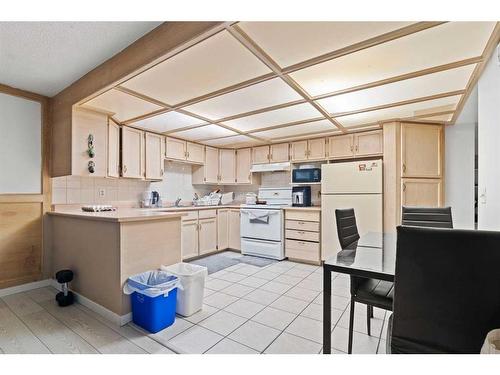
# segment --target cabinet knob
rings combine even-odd
[[[127,173],[127,169],[126,165],[123,165],[123,174],[126,174]]]
[[[403,174],[404,173],[406,172],[406,166],[404,162],[402,165]]]
[[[407,190],[406,189],[406,185],[407,184],[403,183],[403,191]]]

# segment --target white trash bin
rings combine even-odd
[[[179,288],[177,294],[177,303],[176,312],[183,316],[189,316],[202,309],[203,302],[205,282],[208,273],[208,269],[202,266],[186,263],[179,263],[169,266],[161,266],[161,269],[175,276],[177,276],[180,281],[182,288]]]

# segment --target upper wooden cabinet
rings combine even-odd
[[[354,151],[354,134],[348,134],[346,135],[336,136],[328,138],[328,157],[332,159],[340,159],[349,158],[353,157]]]
[[[443,129],[442,125],[430,125],[403,123],[401,126],[401,177],[428,178],[438,178],[442,177],[443,153]]]
[[[162,180],[164,172],[164,155],[162,154],[163,148],[164,137],[157,134],[145,132],[145,178],[148,180]]]
[[[186,148],[187,152],[186,156],[186,160],[193,163],[203,164],[204,162],[204,158],[205,154],[204,151],[205,149],[203,145],[190,142],[186,142]]]
[[[204,146],[204,164],[200,166],[193,166],[192,179],[192,184],[217,184],[219,181],[219,151],[217,148],[206,146]]]
[[[236,183],[236,154],[235,150],[231,149],[219,149],[219,172],[218,179],[219,183],[224,184],[232,184]]]
[[[166,137],[166,158],[170,159],[181,160],[186,160],[187,151],[186,150],[186,141],[168,137]]]
[[[260,146],[252,148],[252,158],[253,164],[260,164],[269,163],[270,157],[270,147],[268,146]]]
[[[328,157],[332,159],[344,159],[360,157],[378,156],[383,154],[383,135],[381,130],[374,130],[376,131],[365,132],[328,137]]]
[[[252,153],[250,148],[246,148],[244,149],[240,149],[236,150],[236,182],[243,184],[248,184],[252,183],[252,173],[250,172],[252,163]]]
[[[269,161],[272,163],[282,162],[286,162],[289,161],[289,145],[288,143],[284,143],[282,144],[274,144],[270,146],[270,150]]]
[[[143,178],[143,162],[144,158],[143,155],[144,135],[143,131],[125,126],[122,126],[122,147],[121,151],[122,163],[122,177],[131,178]]]
[[[324,138],[317,138],[319,139],[304,140],[291,143],[291,160],[296,161],[317,160],[324,159],[326,155],[326,142]]]
[[[120,126],[113,122],[109,120],[108,129],[108,149],[107,147],[108,158],[107,173],[108,177],[112,177],[116,178],[120,177]]]

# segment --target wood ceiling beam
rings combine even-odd
[[[464,93],[458,104],[455,112],[450,122],[453,126],[457,120],[467,100],[477,83],[489,60],[500,41],[500,22],[497,22],[493,31],[486,45],[482,55],[482,61],[478,63],[471,76],[468,82]]]
[[[350,45],[341,49],[324,54],[284,68],[283,73],[287,74],[306,68],[359,51],[406,36],[446,23],[447,22],[419,22],[396,30]]]
[[[288,75],[283,73],[280,66],[259,46],[237,25],[233,25],[226,27],[226,30],[255,56],[270,69],[296,92],[335,126],[343,132],[346,131],[341,124],[334,119],[330,117],[329,113],[319,104],[313,101],[308,93],[294,80]]]

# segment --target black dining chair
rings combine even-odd
[[[402,206],[402,225],[407,226],[429,227],[442,228],[453,228],[453,224],[451,207],[414,207]]]
[[[500,232],[490,231],[426,228],[399,226],[397,230],[397,246],[394,291],[394,308],[389,320],[387,335],[387,351],[391,353],[417,353],[421,354],[438,353],[479,353],[486,336],[489,331],[500,327]]]
[[[350,281],[350,291],[351,295],[349,329],[348,354],[352,353],[353,328],[355,304],[357,302],[367,305],[367,329],[368,335],[371,335],[371,319],[373,316],[373,307],[377,307],[386,310],[392,311],[392,303],[393,283],[375,279],[351,276]],[[335,211],[338,237],[342,250],[355,249],[360,238],[358,231],[354,209],[336,209]]]

